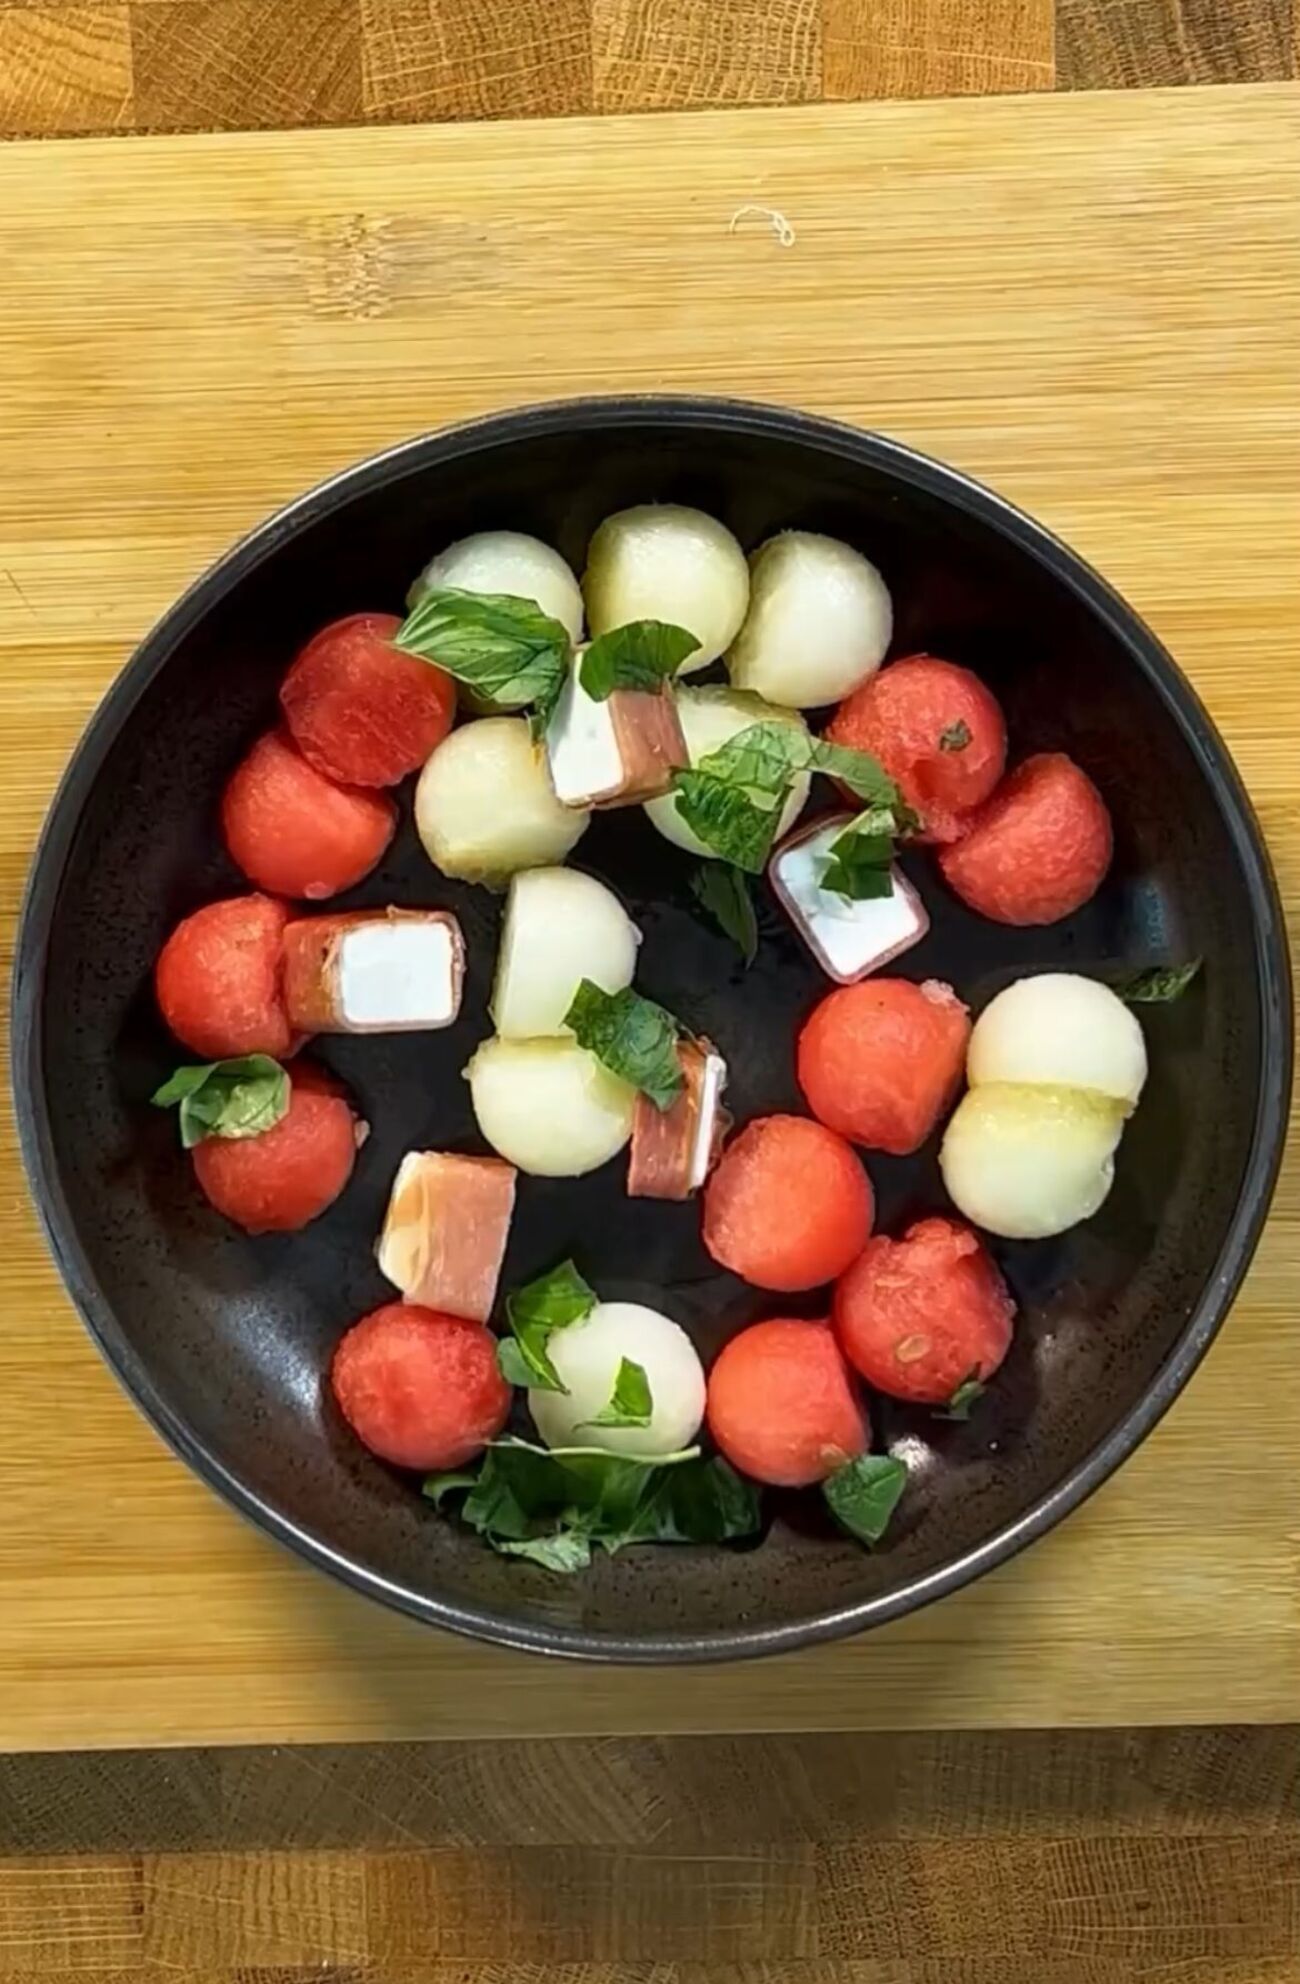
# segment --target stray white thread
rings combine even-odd
[[[737,209],[731,217],[728,227],[728,233],[734,233],[739,223],[746,218],[754,217],[766,220],[779,245],[785,248],[793,246],[796,240],[796,231],[784,214],[777,210],[754,204],[747,204]]]

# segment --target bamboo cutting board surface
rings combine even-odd
[[[783,401],[881,428],[987,480],[1055,528],[1120,586],[1180,657],[1225,733],[1257,801],[1292,915],[1300,901],[1300,93],[1264,86],[1244,90],[736,113],[613,121],[0,148],[0,880],[7,938],[42,811],[81,726],[133,644],[189,578],[273,506],[351,459],[445,420],[542,396],[611,389],[708,389]],[[579,1670],[438,1638],[334,1588],[244,1526],[172,1458],[116,1389],[81,1330],[42,1247],[6,1123],[0,1190],[0,1748],[647,1730],[1289,1719],[1300,1712],[1300,1337],[1300,1168],[1287,1167],[1265,1243],[1230,1324],[1181,1403],[1126,1470],[1062,1529],[972,1590],[867,1639],[744,1669],[662,1673]],[[779,208],[796,236],[786,245],[742,207]]]

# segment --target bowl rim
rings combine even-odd
[[[958,1589],[1014,1555],[1073,1511],[1112,1474],[1163,1416],[1202,1359],[1229,1310],[1260,1238],[1283,1154],[1293,1068],[1291,973],[1284,918],[1270,859],[1241,777],[1190,683],[1140,616],[1080,556],[1012,503],[955,469],[879,433],[784,406],[702,395],[634,394],[542,401],[441,427],[355,462],[284,505],[221,554],[156,623],[115,678],[89,721],[55,790],[39,837],[20,910],[11,997],[11,1075],[22,1156],[47,1243],[80,1315],[112,1371],[163,1439],[196,1474],[258,1528],[350,1587],[427,1624],[512,1648],[613,1663],[685,1663],[754,1657],[820,1643],[896,1619]],[[58,1173],[43,1082],[43,997],[52,919],[80,818],[109,748],[179,643],[233,587],[290,539],[359,495],[473,453],[509,448],[524,437],[667,425],[797,441],[946,501],[1009,540],[1076,596],[1141,669],[1179,729],[1217,800],[1246,880],[1255,947],[1264,1068],[1240,1193],[1213,1272],[1168,1356],[1145,1391],[1099,1444],[1019,1516],[952,1561],[884,1593],[780,1624],[644,1634],[606,1633],[564,1623],[530,1622],[491,1607],[438,1597],[385,1577],[284,1514],[225,1467],[166,1397],[125,1335],[82,1249]]]

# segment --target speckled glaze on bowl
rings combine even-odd
[[[421,1620],[518,1646],[603,1659],[682,1661],[766,1653],[854,1631],[916,1608],[1000,1562],[1068,1513],[1129,1454],[1178,1393],[1224,1317],[1258,1238],[1280,1156],[1292,1067],[1286,939],[1266,853],[1238,775],[1191,689],[1147,628],[1089,568],[1029,519],[955,473],[882,438],[790,412],[724,401],[637,397],[535,407],[435,434],[355,467],[283,511],[228,554],[154,630],[103,701],[60,787],[38,852],[22,921],[14,995],[14,1073],[23,1146],[33,1189],[67,1285],[110,1364],[175,1450],[237,1507],[315,1564]],[[894,654],[929,648],[978,669],[1005,704],[1015,756],[1057,747],[1076,755],[1104,792],[1116,819],[1117,859],[1102,892],[1078,917],[1047,931],[999,929],[952,900],[923,854],[909,859],[934,920],[906,975],[949,978],[975,1008],[1025,969],[1052,967],[1114,975],[1158,959],[1205,956],[1203,977],[1180,1004],[1144,1010],[1153,1072],[1103,1212],[1060,1240],[994,1248],[1022,1309],[1013,1355],[968,1425],[884,1403],[877,1435],[907,1457],[912,1481],[887,1545],[869,1555],[833,1531],[814,1496],[777,1498],[762,1542],[745,1548],[633,1549],[569,1581],[493,1555],[352,1442],[321,1387],[331,1347],[345,1324],[387,1294],[371,1254],[389,1183],[408,1146],[476,1146],[463,1066],[486,1021],[499,901],[436,875],[406,821],[381,870],[339,904],[446,903],[463,918],[471,962],[463,1018],[441,1035],[322,1042],[320,1055],[350,1083],[374,1129],[348,1193],[304,1235],[248,1240],[204,1206],[150,1091],[177,1056],[152,1008],[150,966],[170,925],[199,902],[242,886],[220,850],[214,812],[225,774],[273,710],[277,682],[298,644],[335,615],[398,608],[411,576],[444,541],[492,525],[538,532],[580,567],[590,530],[611,509],[652,498],[696,503],[725,519],[748,548],[780,526],[821,529],[859,544],[882,567],[898,606]],[[639,983],[731,1053],[736,1114],[796,1107],[793,1032],[825,984],[770,902],[752,973],[692,905],[689,861],[631,813],[598,818],[573,858],[618,887],[645,932]],[[695,1208],[626,1200],[621,1160],[586,1181],[524,1181],[505,1277],[514,1283],[572,1251],[602,1293],[656,1301],[689,1327],[705,1353],[774,1303],[718,1270],[701,1249]],[[933,1145],[913,1160],[869,1158],[885,1229],[942,1203]]]

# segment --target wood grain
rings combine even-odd
[[[989,481],[1075,543],[1130,596],[1183,661],[1233,748],[1271,837],[1290,914],[1300,914],[1300,672],[1278,660],[1260,697],[1260,657],[1292,655],[1297,635],[1300,236],[1293,221],[1300,132],[1293,90],[1078,96],[426,130],[13,148],[1,155],[0,260],[8,275],[0,335],[0,894],[6,936],[53,779],[98,695],[147,625],[208,560],[271,507],[347,461],[434,423],[543,394],[672,386],[776,398],[883,428]],[[1295,1713],[1300,1662],[1300,1553],[1294,1487],[1300,1438],[1293,1313],[1300,1258],[1300,1153],[1286,1169],[1266,1242],[1229,1326],[1176,1410],[1121,1476],[1058,1533],[968,1593],[865,1640],[732,1672],[581,1672],[443,1640],[355,1600],[258,1539],[165,1454],[97,1363],[38,1242],[5,1123],[0,1220],[7,1298],[0,1366],[6,1521],[0,1529],[0,1746],[705,1729],[1285,1719]],[[736,207],[757,196],[790,216],[796,245],[727,227]]]
[[[881,97],[920,97],[1050,90],[1055,83],[1054,0],[825,0],[824,85],[827,99],[846,100]]]
[[[510,5],[485,4],[485,0],[359,0],[365,55],[365,110],[374,121],[559,115],[592,109],[590,0],[513,0]]]
[[[360,23],[355,0],[317,0],[309,13],[284,8],[280,0],[157,0],[132,11],[136,127],[161,130],[265,128],[358,122],[362,109]]]
[[[309,1984],[750,1984],[1171,1984],[1295,1984],[1300,1972],[1300,1729],[534,1743],[11,1759],[0,1762],[0,1983]],[[170,1767],[193,1795],[189,1818],[162,1778]],[[70,1821],[59,1830],[27,1816],[57,1807]],[[175,1830],[160,1850],[160,1791]]]
[[[40,135],[109,131],[127,126],[132,119],[133,83],[129,17],[126,5],[0,9],[0,132]]]
[[[812,101],[821,96],[821,15],[818,0],[771,0],[759,10],[747,0],[591,0],[594,107],[601,112],[733,104]]]
[[[723,105],[1271,80],[1295,74],[1296,0],[508,0],[183,0],[0,0],[0,137],[119,129],[183,131],[526,116]],[[40,17],[17,26],[9,15]]]
[[[1249,5],[1223,4],[1223,0],[1057,0],[1057,87],[1070,89],[1109,88],[1281,79],[1295,74],[1294,0],[1252,0]]]

